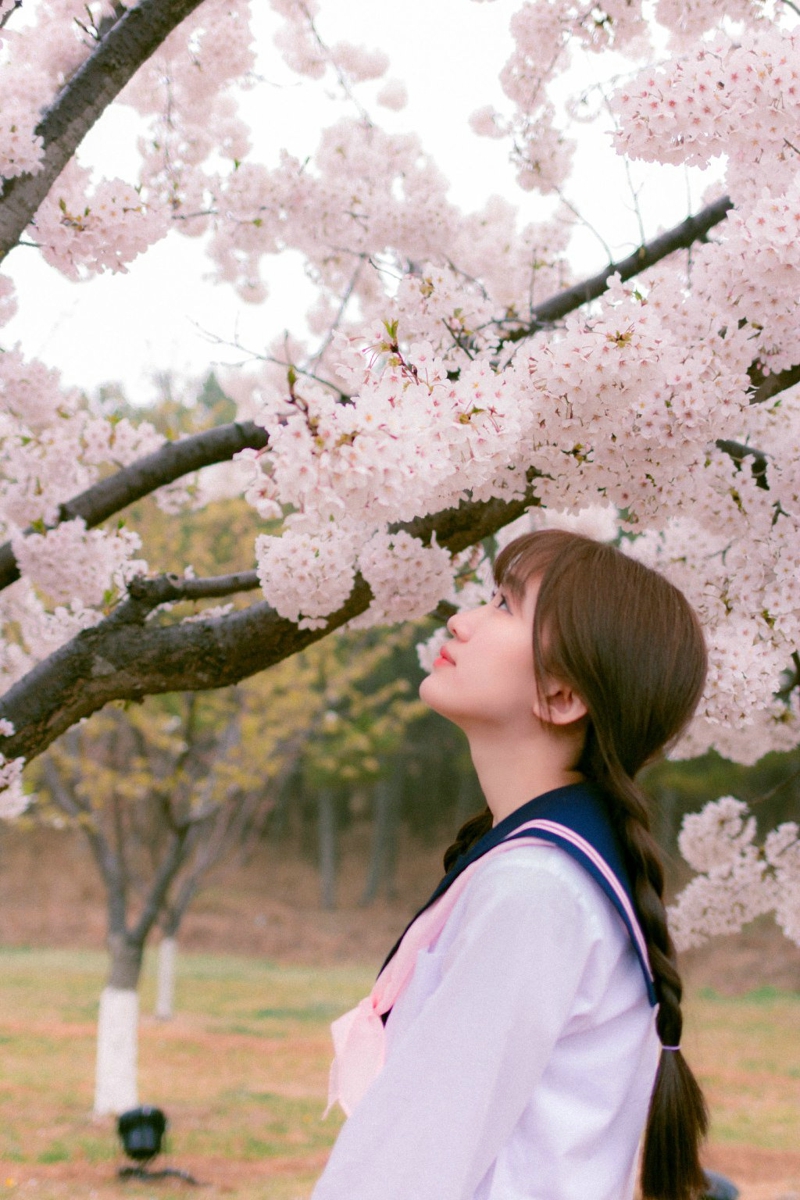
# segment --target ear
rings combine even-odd
[[[567,726],[584,718],[588,712],[586,705],[570,685],[548,678],[543,696],[537,689],[534,693],[532,708],[533,714],[540,722],[560,726]]]

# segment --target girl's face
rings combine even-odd
[[[474,609],[458,612],[446,624],[452,637],[444,645],[429,674],[420,685],[420,696],[430,707],[468,732],[481,726],[528,734],[540,709],[534,673],[532,630],[538,582],[528,583],[522,598],[517,598],[501,586],[489,603]]]

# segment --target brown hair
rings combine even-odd
[[[705,646],[698,619],[683,594],[663,577],[612,546],[561,530],[544,530],[515,539],[497,556],[495,582],[520,597],[531,578],[540,580],[533,626],[534,664],[540,693],[548,676],[570,685],[585,703],[589,714],[586,737],[576,769],[603,789],[629,871],[639,920],[645,937],[658,1000],[657,1030],[663,1046],[679,1046],[682,1032],[681,984],[663,902],[664,875],[657,846],[652,836],[646,796],[633,780],[641,767],[678,737],[694,712],[704,685],[707,663]],[[645,1131],[641,1181],[644,1200],[691,1200],[707,1187],[699,1160],[699,1145],[707,1130],[707,1111],[700,1088],[681,1053],[663,1050]],[[445,855],[445,870],[493,825],[489,808],[466,823]]]

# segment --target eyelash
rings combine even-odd
[[[505,610],[509,612],[511,611],[506,596],[502,592],[498,592],[494,594],[499,597],[499,603],[495,606],[498,608],[505,606]]]

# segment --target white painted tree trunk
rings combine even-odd
[[[101,994],[99,1010],[94,1115],[118,1114],[138,1105],[137,1077],[138,993],[133,989],[124,989],[107,986]]]
[[[177,941],[175,937],[168,936],[162,938],[159,946],[157,980],[157,995],[155,1013],[156,1017],[162,1019],[169,1019],[173,1016],[175,976],[175,966],[177,946]]]

